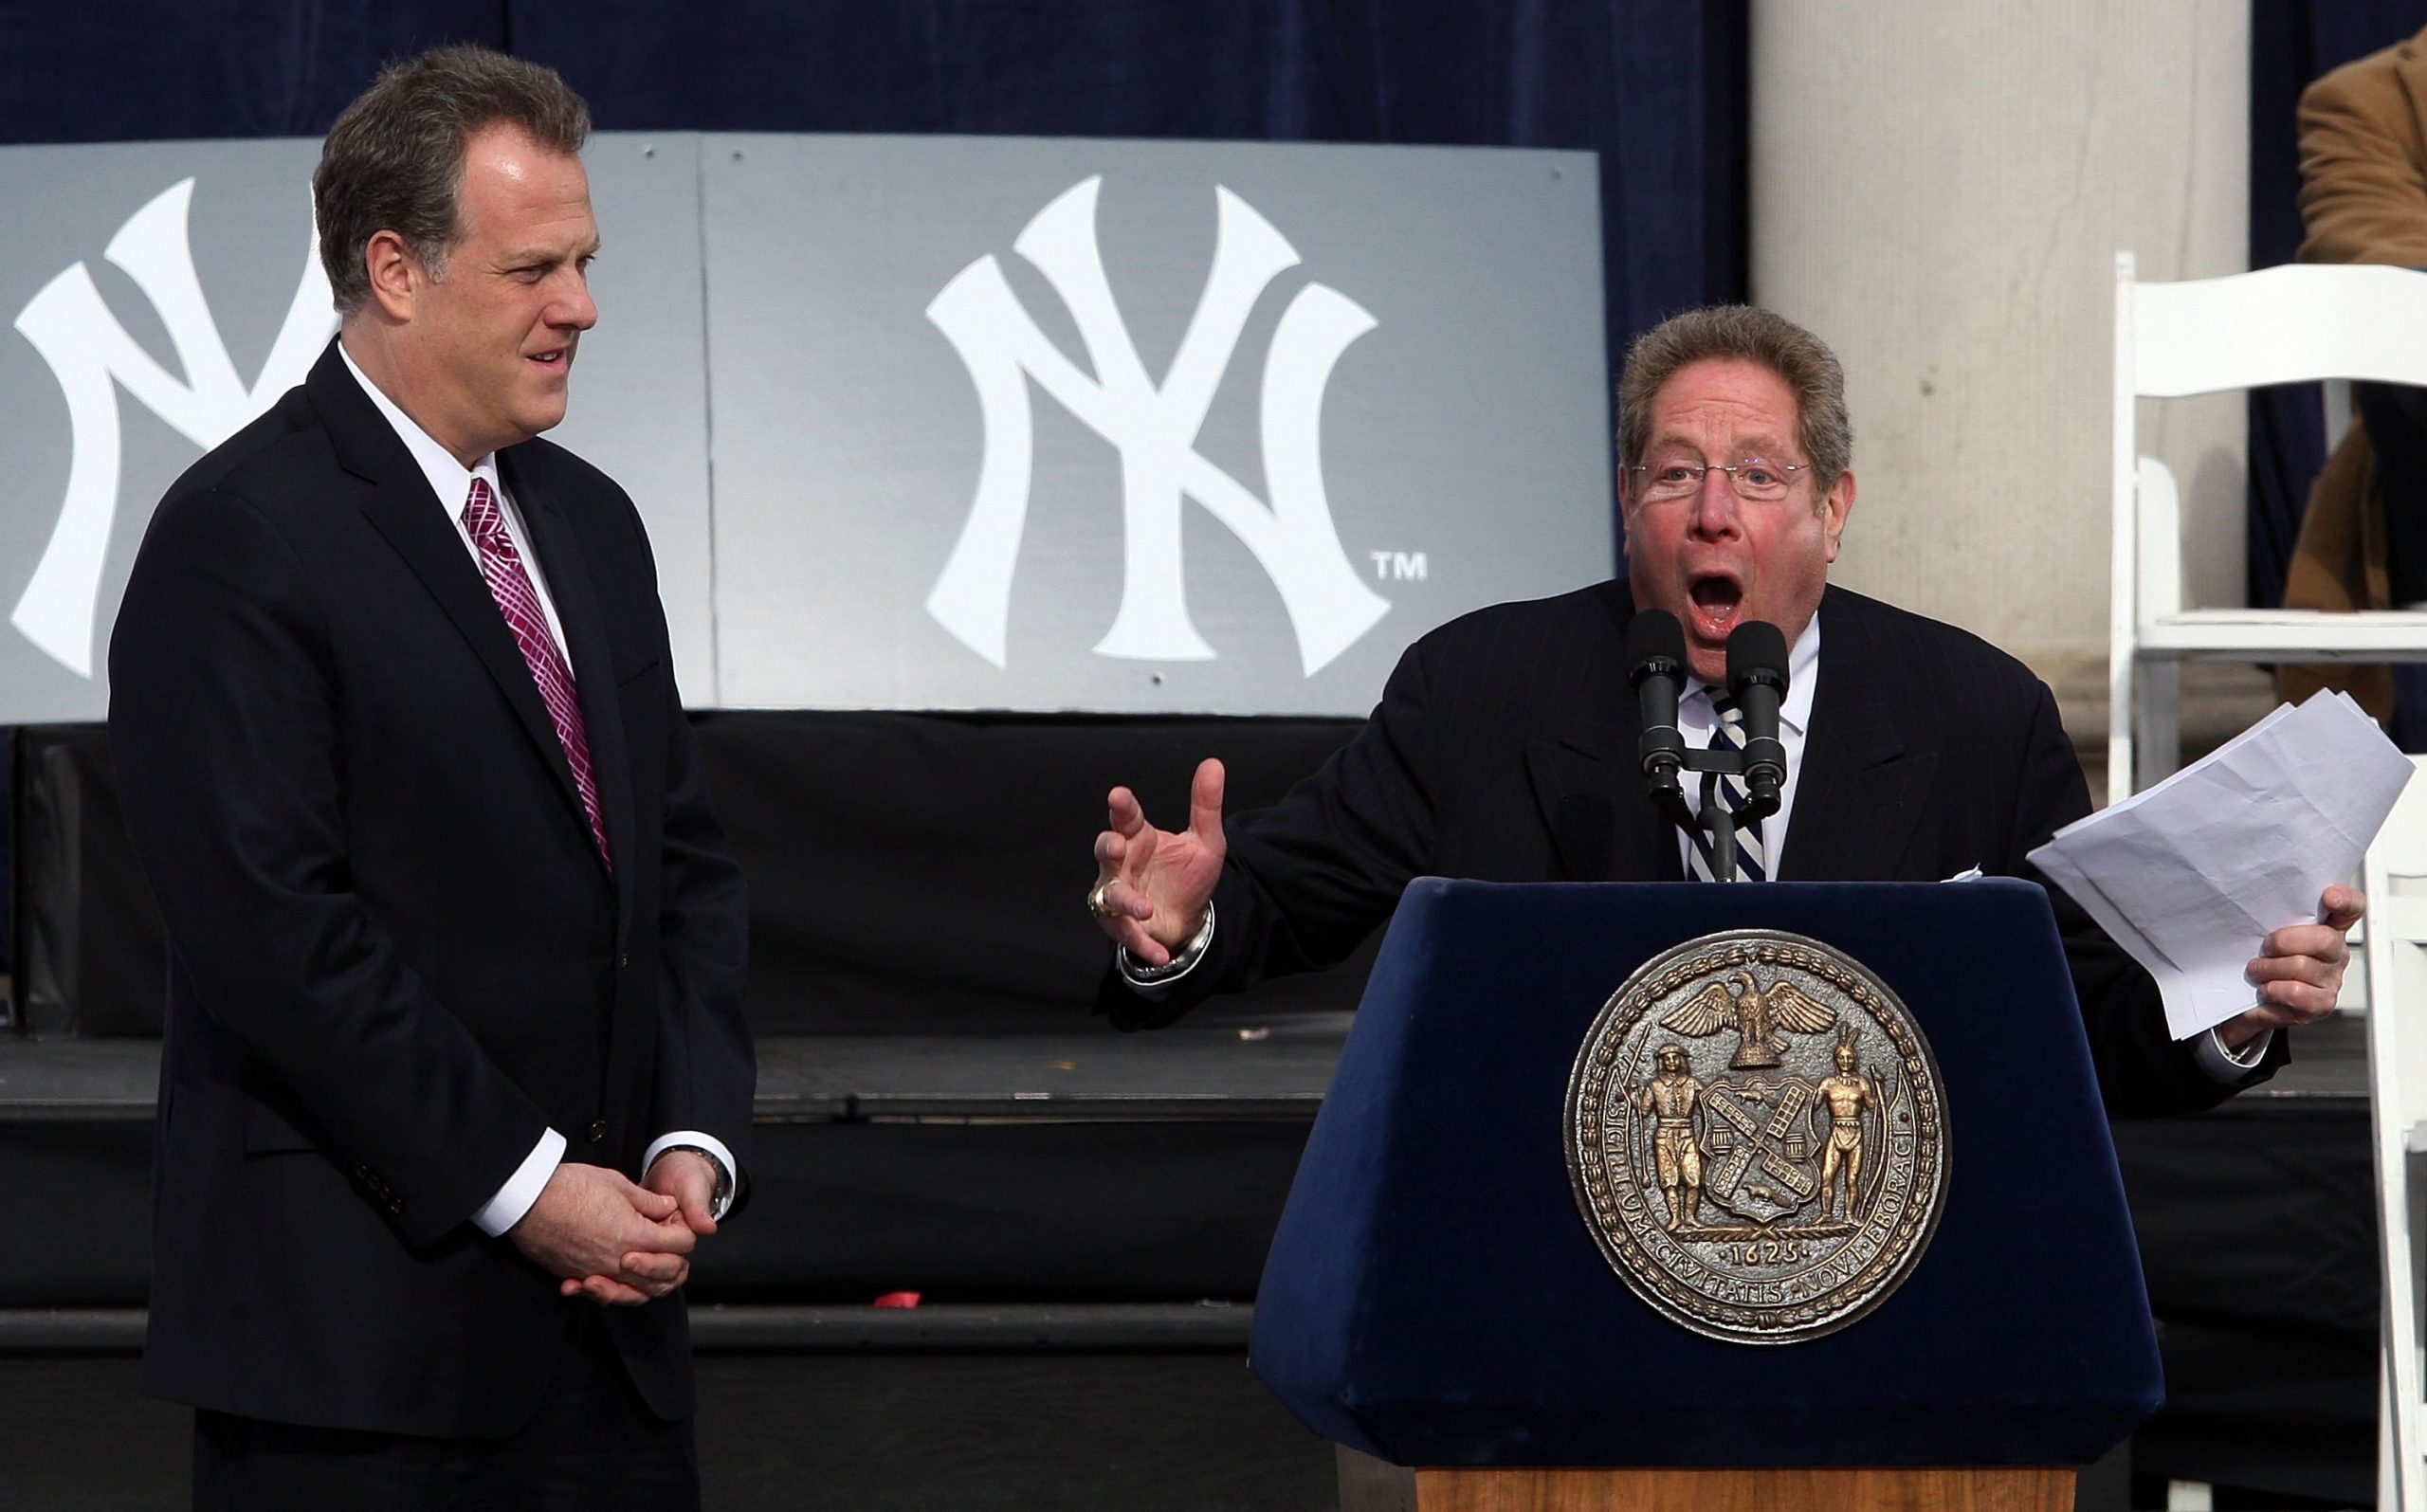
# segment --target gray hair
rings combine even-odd
[[[1775,373],[1797,398],[1799,445],[1818,491],[1825,493],[1851,465],[1852,439],[1840,362],[1827,345],[1805,329],[1767,310],[1744,305],[1720,305],[1692,310],[1670,318],[1637,339],[1628,353],[1617,392],[1620,415],[1619,460],[1622,468],[1641,463],[1648,445],[1652,403],[1662,387],[1681,370],[1698,361],[1737,359],[1756,363]]]
[[[363,250],[377,232],[393,229],[434,276],[443,276],[447,254],[459,238],[458,207],[467,142],[477,133],[498,123],[515,126],[546,151],[577,155],[591,131],[588,106],[553,69],[472,46],[449,46],[386,66],[367,91],[350,104],[328,132],[313,182],[320,257],[340,315],[353,316],[371,295]]]

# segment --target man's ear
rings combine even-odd
[[[1833,562],[1836,559],[1841,537],[1855,496],[1855,476],[1850,469],[1843,473],[1823,497],[1821,503],[1826,541],[1826,561]]]
[[[398,231],[383,228],[369,239],[362,252],[372,298],[392,320],[410,320],[429,282],[428,272]]]

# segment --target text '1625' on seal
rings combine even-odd
[[[1612,1267],[1643,1301],[1684,1327],[1724,1340],[1773,1345],[1816,1338],[1852,1323],[1890,1295],[1915,1266],[1934,1231],[1946,1184],[1948,1154],[1943,1087],[1931,1050],[1907,1008],[1880,978],[1846,954],[1813,938],[1779,931],[1740,929],[1691,939],[1646,962],[1610,998],[1588,1031],[1571,1075],[1565,1122],[1568,1165],[1579,1209]]]

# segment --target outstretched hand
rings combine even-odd
[[[2217,1033],[2227,1047],[2237,1049],[2270,1029],[2308,1025],[2335,1008],[2349,957],[2347,932],[2364,915],[2365,898],[2355,888],[2339,885],[2327,887],[2320,898],[2320,922],[2284,926],[2266,936],[2259,956],[2251,960],[2245,972],[2256,993],[2258,1004],[2218,1027]]]
[[[1221,761],[1210,758],[1199,764],[1193,779],[1187,828],[1177,831],[1159,830],[1149,824],[1133,792],[1119,786],[1108,794],[1108,828],[1098,835],[1093,848],[1099,875],[1091,899],[1102,899],[1096,917],[1104,933],[1140,963],[1150,968],[1169,964],[1173,952],[1197,933],[1227,853],[1221,819],[1225,774]]]

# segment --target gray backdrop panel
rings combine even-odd
[[[1151,712],[1360,714],[1403,646],[1424,629],[1486,602],[1556,592],[1606,575],[1613,558],[1594,162],[1590,155],[1487,150],[1049,140],[605,134],[588,154],[606,251],[593,275],[602,321],[584,343],[563,441],[627,484],[651,528],[685,698],[701,706],[1093,709]],[[117,482],[72,552],[41,569],[42,631],[0,622],[0,722],[100,718],[107,629],[150,507],[177,473],[300,375],[328,328],[304,288],[312,141],[246,141],[0,148],[0,315],[21,326],[0,336],[0,621],[27,597],[77,475]],[[1033,479],[1014,499],[1017,546],[993,566],[1001,613],[927,607],[974,508],[990,445],[974,371],[930,304],[993,281],[992,333],[1026,332],[1028,367],[980,354],[997,395],[1024,395],[1033,445],[995,437],[995,464]],[[1218,227],[1230,274],[1248,266],[1230,315],[1184,342],[1214,265]],[[1101,259],[1104,317],[1085,328],[1067,301],[1069,267]],[[139,218],[156,265],[147,288],[102,253]],[[1060,226],[1061,283],[1013,246],[1041,219]],[[1165,379],[1184,345],[1199,361],[1202,422]],[[1266,564],[1205,500],[1208,478],[1250,536],[1263,519]],[[1059,363],[1061,392],[1096,391],[1090,422],[1030,373]],[[1313,492],[1330,516],[1290,537],[1273,523]],[[83,390],[87,453],[80,460],[64,384]],[[178,337],[228,376],[187,372]],[[192,178],[181,231],[173,190]],[[1283,449],[1267,459],[1266,406]],[[173,292],[185,266],[199,300]]]
[[[1590,155],[1483,150],[1023,139],[739,137],[712,138],[704,166],[717,485],[721,695],[736,706],[898,706],[1363,714],[1403,647],[1427,628],[1482,604],[1558,592],[1607,576],[1613,558],[1595,168]],[[1214,659],[1128,659],[1096,654],[1122,598],[1122,453],[1031,381],[1034,467],[1000,667],[945,629],[923,607],[970,511],[987,441],[971,373],[925,309],[958,273],[991,253],[1023,309],[1082,373],[1093,365],[1063,297],[1012,245],[1049,201],[1100,174],[1095,237],[1113,300],[1146,376],[1161,382],[1210,278],[1220,185],[1254,208],[1303,259],[1262,290],[1205,418],[1196,449],[1262,500],[1268,497],[1257,419],[1264,354],[1298,290],[1325,283],[1368,311],[1376,324],[1341,355],[1321,409],[1322,474],[1344,556],[1388,611],[1347,649],[1308,676],[1276,590],[1239,538],[1193,500],[1180,512],[1187,611]]]

